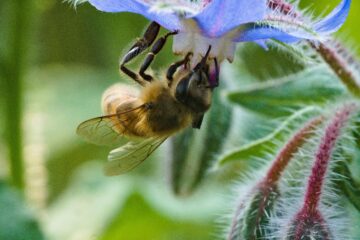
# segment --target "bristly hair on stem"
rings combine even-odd
[[[349,91],[351,93],[358,98],[360,98],[360,82],[359,73],[357,67],[359,64],[354,56],[353,56],[347,51],[345,47],[341,45],[338,41],[334,45],[335,41],[330,40],[319,44],[310,43],[313,48],[317,51],[333,70],[336,74],[342,81]],[[346,55],[342,54],[346,51]]]
[[[310,177],[309,177],[307,186],[307,190],[304,201],[304,208],[307,208],[308,211],[315,211],[318,206],[320,199],[324,182],[328,168],[335,145],[341,134],[342,129],[346,124],[356,105],[350,104],[352,105],[347,105],[342,109],[336,113],[332,121],[330,122],[325,131],[325,134],[322,139],[316,154],[315,158],[315,162],[312,168]]]
[[[63,0],[64,2],[68,2],[69,3],[73,6],[75,7],[86,2],[88,2],[88,0]]]
[[[351,129],[352,124],[351,119],[354,114],[358,111],[358,104],[350,103],[341,107],[330,120],[325,128],[324,132],[320,132],[320,138],[314,146],[314,149],[305,154],[309,160],[313,159],[311,168],[307,177],[305,173],[306,182],[302,184],[299,182],[304,187],[289,187],[290,190],[297,192],[295,197],[282,199],[283,204],[280,204],[277,208],[279,212],[279,217],[283,219],[281,224],[278,228],[277,233],[283,239],[295,240],[308,239],[323,239],[327,240],[334,239],[347,239],[346,226],[347,221],[344,217],[344,208],[337,204],[341,199],[333,186],[340,176],[334,172],[338,161],[343,161],[343,159],[337,155],[341,145],[340,142],[348,137],[347,129]],[[273,223],[279,220],[274,219]]]
[[[315,50],[334,72],[339,78],[353,96],[360,98],[360,75],[358,66],[360,65],[357,59],[338,41],[329,38],[329,41],[316,42],[308,40],[309,45]],[[283,0],[268,0],[268,4],[269,8],[276,10],[286,16],[291,15],[297,17],[302,16],[301,12],[296,9],[293,5]]]
[[[265,238],[267,233],[266,227],[268,224],[270,215],[277,200],[280,196],[278,182],[290,161],[292,160],[293,156],[314,133],[315,128],[323,122],[324,118],[321,116],[310,121],[293,135],[285,146],[281,149],[262,180],[255,185],[247,194],[247,195],[237,206],[229,232],[228,239],[230,240],[245,239],[256,239]]]

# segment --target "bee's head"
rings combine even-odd
[[[212,46],[210,46],[205,56],[203,57],[201,62],[197,64],[197,66],[178,82],[176,89],[175,94],[176,99],[197,113],[201,113],[206,112],[209,108],[211,104],[211,100],[212,90],[209,86],[209,67],[207,63],[206,63]]]

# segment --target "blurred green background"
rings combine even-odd
[[[232,181],[219,182],[215,177],[205,181],[189,196],[176,197],[172,189],[169,174],[169,142],[138,169],[124,176],[108,178],[102,175],[102,164],[106,159],[109,149],[87,144],[74,133],[79,122],[100,115],[100,100],[102,92],[113,83],[124,80],[118,72],[118,60],[135,38],[140,36],[148,21],[140,16],[126,13],[118,14],[101,13],[86,3],[75,10],[70,4],[53,0],[1,0],[0,5],[0,193],[0,239],[58,239],[77,240],[100,239],[150,239],[159,240],[194,239],[201,240],[218,238],[222,231],[219,222],[229,207],[229,200],[226,196]],[[261,79],[280,76],[301,69],[301,64],[293,62],[279,51],[265,51],[251,43],[239,44],[239,52],[232,66],[225,66],[227,70],[233,68],[246,73],[237,79],[225,79],[230,75],[223,72],[222,82],[233,81],[237,86],[251,81],[251,75]],[[274,124],[256,115],[242,114],[244,118],[237,121],[244,122],[240,128],[245,129],[254,119],[263,125],[261,129],[247,129],[233,137],[239,144],[263,136],[270,131]],[[351,46],[357,47],[360,40],[359,24],[360,2],[353,1],[350,17],[338,35]],[[161,70],[177,59],[171,52],[171,42],[157,58],[153,68]],[[302,6],[311,6],[316,14],[328,11],[340,1],[302,1]],[[14,161],[24,160],[23,166],[19,165],[11,172],[9,165],[10,158]],[[24,178],[24,182],[12,180],[11,175]]]

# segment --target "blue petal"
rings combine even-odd
[[[317,39],[320,35],[329,34],[339,29],[346,19],[348,15],[351,3],[351,0],[343,0],[340,5],[336,8],[326,17],[322,20],[314,24],[313,28],[314,30],[314,34],[305,31],[301,31],[301,29],[295,29],[291,31],[279,28],[263,25],[250,24],[244,28],[234,40],[236,42],[264,40],[272,38],[284,42],[289,43],[293,43],[298,41],[302,39]]]
[[[266,5],[266,0],[213,0],[202,12],[192,18],[198,23],[198,24],[204,35],[211,37],[219,37],[223,35],[242,24],[258,21],[263,19],[266,13],[267,6]]]
[[[342,26],[346,19],[348,15],[350,8],[351,4],[351,0],[343,0],[329,15],[322,20],[318,22],[314,25],[314,29],[318,32],[325,33],[331,33],[336,31]]]
[[[289,43],[298,41],[300,38],[289,34],[279,29],[267,26],[256,26],[252,27],[249,27],[243,30],[238,37],[234,39],[234,41],[239,42],[256,41],[270,39],[270,38]]]
[[[135,0],[89,0],[89,3],[101,11],[108,12],[130,12],[142,15],[152,21],[155,21],[165,28],[171,31],[177,30],[181,30],[181,26],[180,19],[175,14],[165,13],[153,12],[149,11],[150,7],[146,4],[142,2]]]

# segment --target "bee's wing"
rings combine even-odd
[[[126,111],[110,115],[103,116],[87,120],[79,125],[77,129],[77,134],[82,137],[87,141],[94,144],[98,145],[102,145],[116,147],[123,145],[132,139],[125,133],[126,129],[124,126],[130,122],[134,122],[139,121],[138,116],[140,116],[142,111],[146,110],[145,104],[140,105],[127,110]],[[121,129],[121,124],[123,124],[124,132],[119,133],[119,129]],[[140,111],[138,114],[131,114],[135,111]],[[118,131],[114,130],[118,128]]]
[[[118,148],[111,151],[108,157],[109,162],[105,165],[104,170],[106,175],[110,176],[119,175],[127,172],[131,170],[137,166],[141,163],[154,151],[165,141],[167,137],[157,137],[159,138],[153,137],[155,138],[141,139],[131,140],[126,144]]]
[[[98,145],[113,146],[120,146],[125,144],[130,141],[130,138],[120,134],[114,130],[115,124],[119,124],[117,120],[117,114],[111,115],[103,116],[87,120],[79,125],[77,129],[77,134],[82,137],[87,141],[94,144]]]

